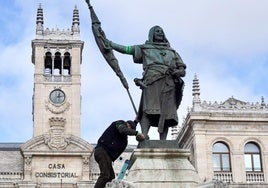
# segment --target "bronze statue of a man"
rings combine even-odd
[[[160,135],[160,140],[166,140],[169,127],[177,125],[178,121],[177,110],[181,102],[184,83],[181,77],[185,77],[185,72],[186,66],[177,52],[171,48],[162,28],[159,26],[155,26],[150,29],[148,39],[145,44],[129,46],[120,45],[110,41],[110,44],[113,49],[121,53],[132,55],[135,63],[143,64],[143,78],[139,82],[142,90],[142,94],[137,117],[141,124],[142,133],[148,136],[150,126],[158,127],[158,131]]]
[[[159,26],[155,26],[150,29],[148,39],[145,44],[129,46],[125,46],[114,43],[108,40],[107,39],[104,32],[101,28],[101,23],[95,13],[93,8],[90,4],[90,0],[85,0],[88,5],[91,14],[92,26],[92,30],[97,44],[107,62],[119,77],[124,87],[128,90],[128,85],[124,76],[119,67],[118,62],[113,53],[112,49],[124,54],[132,55],[135,63],[143,64],[143,78],[133,80],[142,88],[142,94],[139,109],[137,113],[137,120],[140,121],[142,132],[148,139],[148,133],[151,126],[158,127],[158,131],[160,135],[160,140],[166,140],[169,127],[177,125],[178,121],[177,110],[180,104],[182,98],[184,83],[181,77],[185,77],[185,72],[186,66],[177,52],[171,48],[162,28]]]

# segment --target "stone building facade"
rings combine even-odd
[[[243,102],[232,97],[223,102],[216,102],[212,103],[200,100],[200,90],[199,81],[195,75],[193,82],[193,105],[184,121],[177,139],[180,146],[185,149],[190,149],[191,153],[190,161],[197,171],[204,185],[214,180],[225,182],[231,187],[268,187],[268,150],[267,146],[268,140],[268,106],[264,101],[263,97],[260,102],[255,103]]]
[[[79,12],[77,7],[74,8],[71,29],[66,30],[52,29],[44,29],[44,23],[43,10],[41,4],[37,10],[36,25],[36,36],[32,43],[32,62],[34,67],[33,108],[33,138],[24,143],[4,143],[0,144],[1,165],[0,168],[0,187],[25,187],[29,188],[38,187],[93,187],[96,180],[99,174],[99,170],[97,164],[92,156],[94,145],[87,142],[80,137],[81,109],[81,74],[82,54],[84,42],[80,40],[80,29]],[[120,172],[125,160],[129,158],[130,153],[128,148],[125,153],[115,162],[116,173]]]
[[[73,17],[71,29],[63,31],[56,29],[44,29],[43,8],[38,6],[36,22],[36,37],[32,42],[32,62],[34,66],[33,113],[33,138],[24,143],[0,143],[0,188],[51,188],[59,187],[68,188],[75,187],[79,188],[92,187],[99,175],[99,170],[92,154],[95,145],[87,142],[80,137],[81,75],[80,67],[82,62],[82,54],[84,42],[80,40],[79,12],[76,6],[73,11]],[[223,102],[209,103],[200,99],[200,90],[199,81],[196,76],[193,81],[193,104],[184,121],[181,128],[172,128],[172,135],[178,142],[181,149],[189,149],[191,154],[189,160],[195,168],[201,180],[200,187],[226,187],[268,187],[268,150],[267,146],[268,140],[268,107],[263,98],[260,103],[254,104],[238,100],[232,97]],[[129,159],[136,146],[129,146],[114,164],[115,173],[119,174],[125,160]]]
[[[79,174],[74,171],[78,170],[68,171],[69,166],[70,162],[66,160],[73,160],[75,161],[77,157],[73,158],[69,156],[64,156],[65,160],[59,163],[59,157],[52,155],[46,156],[42,156],[44,161],[48,161],[42,170],[38,171],[32,171],[31,173],[35,178],[31,179],[30,176],[27,180],[26,178],[24,170],[25,161],[21,151],[21,147],[25,144],[23,143],[0,143],[0,188],[17,188],[21,187],[28,188],[32,187],[34,188],[49,187],[53,188],[57,187],[61,188],[76,187],[93,187],[99,175],[99,170],[98,166],[93,157],[89,158],[88,167],[89,173],[83,181],[80,180]],[[129,145],[125,151],[114,163],[114,167],[116,176],[118,176],[126,159],[129,159],[132,152],[136,146]],[[81,163],[77,165],[79,170],[82,165]],[[33,164],[33,167],[36,168],[37,164]],[[40,179],[44,179],[47,181],[40,181]],[[57,158],[56,163],[52,162]],[[96,145],[92,144],[93,148]]]

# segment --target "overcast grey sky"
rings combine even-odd
[[[133,1],[125,0],[90,0],[102,24],[103,29],[109,39],[120,44],[128,45],[141,44],[147,40],[149,29],[155,25],[161,25],[172,47],[179,53],[187,67],[187,74],[185,78],[185,88],[183,101],[179,110],[180,123],[187,112],[187,108],[192,106],[192,81],[196,73],[200,81],[201,93],[201,100],[222,102],[232,96],[237,99],[247,102],[261,102],[261,97],[268,101],[267,85],[268,43],[268,26],[267,22],[268,14],[268,0],[207,0],[197,1],[189,0],[185,1],[179,0],[137,0]],[[32,103],[34,66],[31,62],[31,42],[35,37],[37,7],[41,3],[44,15],[44,28],[71,29],[73,10],[76,4],[79,10],[81,38],[85,43],[83,52],[82,73],[82,108],[81,137],[91,143],[95,143],[106,127],[113,121],[119,119],[133,119],[135,114],[127,94],[117,77],[105,61],[98,49],[91,31],[91,21],[86,3],[82,0],[59,0],[55,1],[35,0],[0,0],[0,127],[1,131],[0,142],[24,142],[32,138],[33,129],[32,114]],[[130,85],[130,90],[137,108],[141,92],[133,83],[134,78],[142,76],[142,65],[134,64],[131,56],[115,53],[121,68]],[[152,129],[149,134],[153,138],[157,138],[156,129]],[[132,138],[131,143],[136,143]]]

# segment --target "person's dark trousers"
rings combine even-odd
[[[99,166],[100,171],[100,175],[94,187],[95,188],[104,188],[107,182],[111,182],[115,177],[114,171],[112,165],[113,162],[108,154],[102,147],[99,147],[95,149],[94,153],[94,157]]]

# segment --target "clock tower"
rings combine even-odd
[[[36,38],[32,42],[32,62],[35,66],[34,79],[33,102],[33,112],[34,136],[38,136],[47,133],[47,131],[53,129],[54,124],[60,124],[64,128],[64,132],[71,135],[80,136],[80,131],[81,89],[81,71],[80,67],[82,62],[82,51],[84,42],[80,40],[79,17],[79,13],[77,8],[74,9],[72,26],[71,30],[61,31],[57,28],[51,30],[43,28],[43,11],[41,7],[39,7],[37,12],[36,29]]]
[[[71,29],[61,30],[57,28],[53,29],[44,29],[43,9],[40,5],[37,11],[36,26],[36,36],[32,43],[32,62],[34,65],[34,69],[33,106],[32,115],[33,113],[33,138],[22,145],[21,149],[24,160],[24,182],[28,182],[26,187],[35,187],[36,183],[46,187],[55,187],[60,181],[63,186],[76,184],[81,186],[88,184],[90,173],[89,168],[91,156],[94,147],[80,137],[81,93],[81,73],[82,53],[84,42],[80,40],[79,16],[79,12],[76,6],[73,11],[73,16]]]

